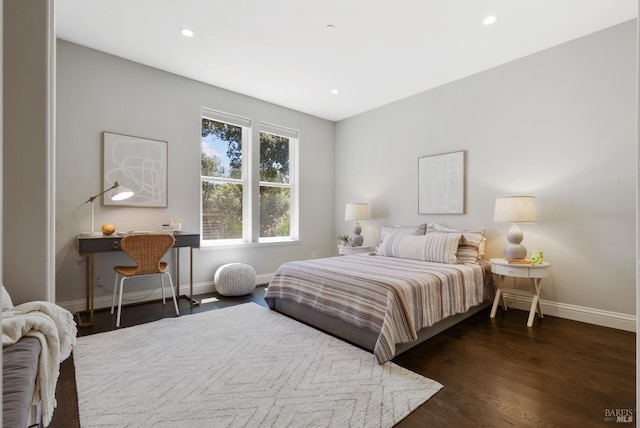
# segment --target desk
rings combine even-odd
[[[94,279],[95,275],[94,266],[94,257],[96,253],[105,253],[122,251],[120,247],[120,241],[123,236],[107,236],[91,237],[77,236],[77,247],[79,254],[87,257],[87,311],[89,314],[89,321],[82,324],[80,313],[78,313],[78,325],[81,327],[92,326],[94,322]],[[190,250],[190,293],[188,297],[190,301],[191,306],[198,305],[199,301],[193,299],[193,248],[200,248],[200,234],[184,233],[174,235],[175,239],[174,249],[176,249],[176,295],[180,297],[179,292],[180,253],[179,248],[187,246]]]

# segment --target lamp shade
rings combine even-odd
[[[115,190],[110,197],[112,200],[117,201],[124,200],[130,198],[134,193],[133,191],[127,188],[120,186],[115,189]]]
[[[367,203],[347,203],[345,211],[345,221],[354,220],[369,220],[369,209]]]
[[[535,197],[531,196],[514,196],[510,197],[498,198],[495,203],[494,222],[527,223],[532,223],[537,222],[537,218]]]

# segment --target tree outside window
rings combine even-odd
[[[202,198],[202,222],[203,240],[241,239],[243,235],[243,189],[242,148],[243,132],[242,127],[205,118],[202,117],[201,164]]]
[[[290,236],[291,194],[290,190],[289,159],[290,155],[289,138],[261,132],[260,139],[260,237],[273,237]]]

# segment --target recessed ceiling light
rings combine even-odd
[[[485,25],[489,25],[493,24],[496,20],[497,19],[496,16],[492,15],[488,15],[490,16],[485,17],[483,21],[484,26]]]
[[[327,24],[329,25],[326,25],[326,28],[330,30],[335,29],[335,25],[331,24]]]
[[[192,37],[194,36],[194,32],[191,29],[187,28],[183,28],[182,27],[181,32],[185,37]]]
[[[340,91],[337,89],[332,89],[331,88],[330,93],[336,95],[334,94],[339,94]]]

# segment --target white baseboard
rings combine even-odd
[[[633,332],[637,331],[637,316],[549,301],[541,300],[542,309],[544,314],[577,321]],[[162,297],[160,288],[151,292],[147,291],[124,293],[123,302],[139,302],[158,299]],[[532,299],[525,296],[508,296],[507,302],[509,307],[529,311]],[[56,303],[73,313],[86,310],[86,299],[67,301]],[[212,280],[208,282],[194,283],[193,290],[194,295],[198,295],[215,292],[215,287]],[[110,308],[112,303],[112,295],[99,296],[94,299],[94,309]],[[257,275],[256,284],[268,284],[275,273]],[[189,284],[180,284],[180,295],[189,295]]]
[[[596,309],[561,303],[551,301],[541,300],[540,302],[543,314],[573,320],[632,332],[636,332],[637,328],[637,316]],[[510,296],[507,297],[507,305],[511,308],[524,310],[528,312],[530,310],[532,298],[524,296]]]
[[[123,295],[123,303],[141,302],[162,299],[162,294],[160,287],[152,291],[148,290],[125,293]],[[87,309],[87,302],[85,298],[77,300],[62,302],[57,302],[57,304],[73,313],[76,313]],[[211,293],[215,291],[215,287],[213,281],[194,283],[193,288],[193,294],[196,295]],[[111,307],[113,299],[112,295],[103,295],[94,297],[94,309],[109,308]],[[273,276],[272,274],[257,275],[256,281],[256,285],[268,284]],[[181,284],[179,288],[179,295],[189,295],[190,288],[189,284]],[[168,297],[170,300],[170,293]]]

